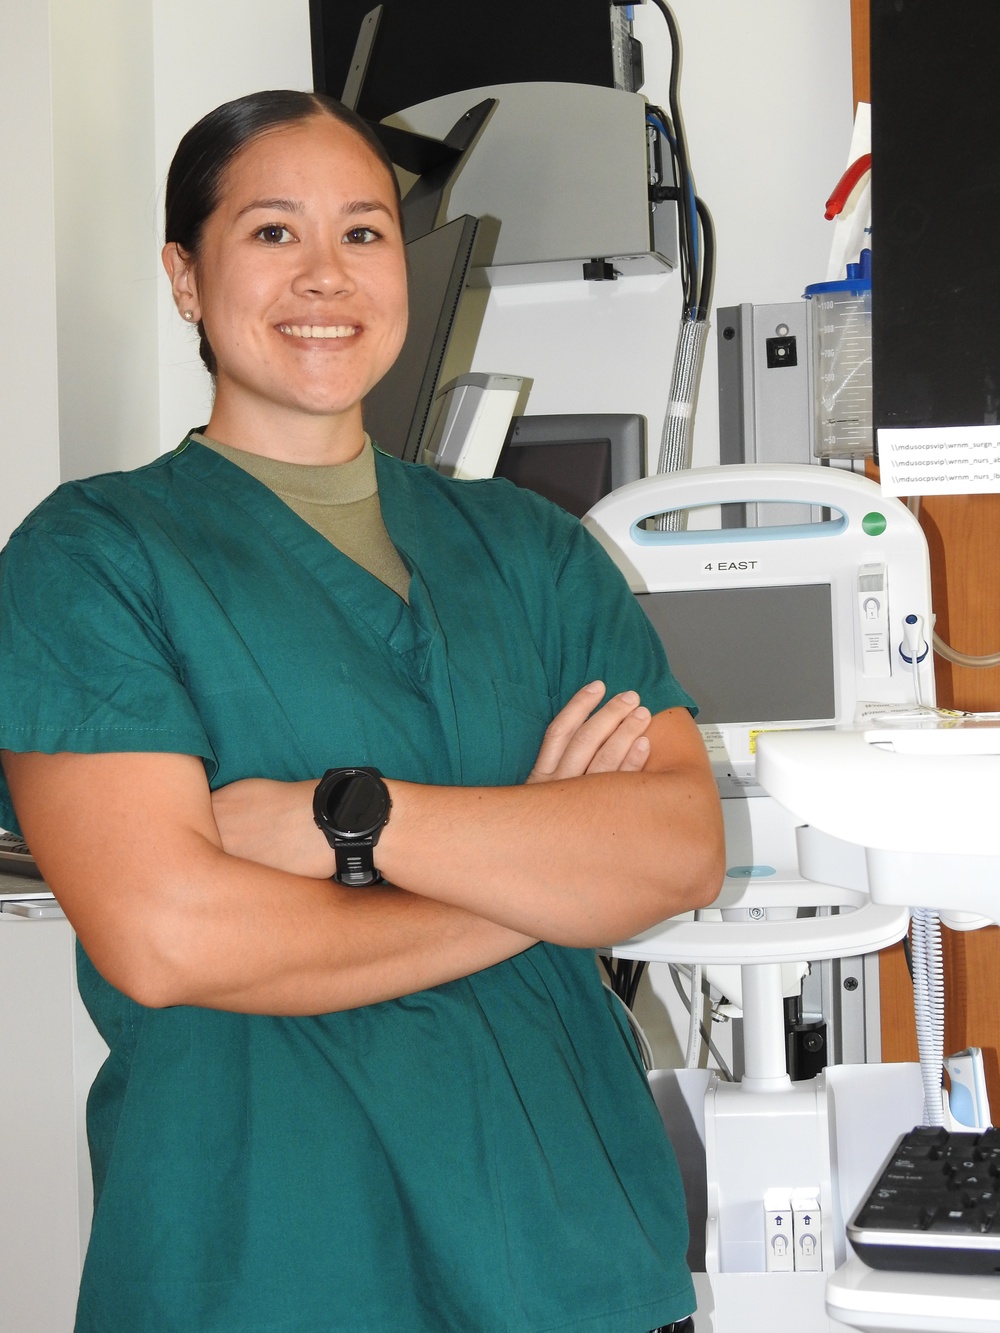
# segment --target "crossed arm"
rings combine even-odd
[[[521,787],[479,788],[433,787],[388,780],[393,812],[379,843],[377,863],[389,882],[371,889],[349,889],[330,881],[334,857],[310,815],[314,784],[248,780],[210,794],[200,759],[178,754],[124,753],[89,755],[3,752],[2,758],[23,833],[93,962],[107,979],[144,1005],[188,1004],[270,1014],[311,1014],[375,1003],[458,978],[501,961],[542,939],[577,946],[606,944],[715,897],[722,875],[721,821],[711,773],[697,729],[685,709],[671,709],[652,718],[632,693],[616,696],[595,712],[604,688],[595,684],[580,691],[548,728],[528,783]]]

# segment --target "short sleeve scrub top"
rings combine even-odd
[[[255,1016],[190,1007],[146,1009],[110,986],[79,951],[79,988],[110,1050],[87,1103],[96,1203],[77,1316],[76,1333],[641,1333],[693,1310],[684,1207],[677,1167],[628,1032],[608,1004],[592,953],[541,943],[509,961],[419,994],[354,1010],[301,1018]],[[601,677],[611,692],[636,687],[652,711],[692,702],[672,678],[660,645],[611,561],[574,518],[503,481],[458,482],[380,454],[375,457],[383,519],[411,577],[408,603],[343,555],[263,485],[217,453],[189,439],[175,452],[137,470],[64,485],[25,520],[4,551],[0,589],[0,746],[17,751],[178,752],[202,757],[212,788],[249,776],[309,780],[334,765],[373,765],[391,777],[427,784],[519,784],[529,772],[546,724],[582,683]],[[17,828],[5,785],[0,793],[0,825]]]

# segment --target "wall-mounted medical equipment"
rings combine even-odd
[[[718,309],[716,319],[719,385],[720,464],[806,464],[812,462],[812,374],[809,332],[809,305],[803,301],[754,305],[749,303]],[[757,507],[751,515],[732,514],[731,526],[744,526],[744,517],[749,517],[751,527],[774,520]],[[785,508],[779,517],[788,522],[792,517]],[[795,521],[808,521],[808,515],[801,511]]]
[[[388,126],[442,140],[470,108],[492,98],[498,105],[452,179],[435,221],[438,225],[464,213],[500,221],[491,253],[476,255],[478,277],[492,285],[582,278],[584,265],[598,259],[624,275],[660,273],[676,264],[676,210],[652,206],[649,196],[650,144],[646,123],[647,102],[638,94],[586,84],[540,82],[484,85],[468,91],[452,93],[397,111],[385,119]]]
[[[858,277],[834,283],[815,284],[805,290],[808,299],[791,302],[725,307],[718,310],[717,339],[719,374],[720,462],[724,464],[763,463],[767,464],[828,462],[847,470],[863,471],[862,459],[872,452],[871,279]],[[803,513],[762,509],[759,505],[743,511],[727,511],[724,524],[737,526],[808,520]]]
[[[819,459],[863,459],[873,454],[872,417],[872,302],[871,249],[863,249],[860,263],[849,264],[846,278],[808,285],[804,294],[811,307],[810,335],[813,378],[813,455]]]

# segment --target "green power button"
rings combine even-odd
[[[887,522],[885,517],[881,512],[873,511],[865,515],[862,521],[862,526],[863,530],[867,535],[874,536],[878,536],[882,534],[887,526]]]

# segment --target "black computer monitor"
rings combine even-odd
[[[580,518],[605,494],[645,475],[645,418],[636,414],[559,414],[515,417],[499,458],[496,473],[557,503]]]
[[[470,261],[478,223],[474,218],[465,215],[407,244],[409,303],[409,324],[406,340],[397,361],[363,401],[363,425],[379,448],[406,461],[419,461],[429,416]]]
[[[609,0],[553,0],[543,9],[532,0],[504,0],[503,4],[468,0],[382,0],[380,20],[356,108],[367,119],[378,121],[402,109],[449,93],[500,84],[542,81],[584,83],[635,90],[641,85],[641,55],[624,7]],[[314,89],[341,98],[349,79],[357,40],[365,18],[375,7],[378,0],[309,0]]]
[[[1000,91],[996,55],[1000,42],[1000,5],[994,0],[969,0],[959,5],[940,0],[871,0],[872,170],[873,283],[872,300],[873,415],[875,428],[995,425],[1000,417],[1000,247],[997,243],[997,216],[1000,209]]]

